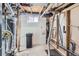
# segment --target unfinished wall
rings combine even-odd
[[[66,26],[66,18],[65,13],[61,13],[59,16],[59,22],[61,27],[58,28],[61,28],[61,31],[59,31],[59,36],[61,34],[62,39],[60,37],[59,41],[59,45],[61,45],[62,47],[62,43],[64,48],[65,47],[66,49],[66,33],[64,33],[63,29],[64,31],[63,26],[67,27]],[[66,51],[62,50],[64,49],[59,48],[57,49],[57,45],[53,44],[52,44],[54,47],[56,49],[63,55],[66,55]],[[56,14],[54,24],[53,28],[56,27],[54,31],[54,35],[55,35],[58,35],[56,34],[57,30],[56,32],[57,25],[56,22],[57,24],[57,16]],[[56,36],[54,36],[56,37],[52,39],[57,42],[57,40]],[[51,17],[50,20],[53,20],[53,17]],[[60,41],[62,40],[62,42]]]
[[[26,14],[22,14],[20,15],[21,25],[21,42],[20,40],[21,44],[21,48],[23,49],[26,49],[26,34],[29,33],[33,33],[33,39],[32,43],[33,41],[33,46],[36,46],[40,44],[45,44],[46,39],[45,34],[46,36],[45,32],[46,28],[46,24],[44,23],[46,23],[46,19],[45,18],[41,18],[38,22],[30,23],[27,22],[28,18],[28,16],[32,16],[29,14],[24,13]],[[38,15],[33,15],[36,16],[40,16]]]
[[[71,18],[70,16],[71,20],[71,26],[72,24],[71,29],[71,41],[76,43],[76,48],[75,53],[79,54],[79,43],[78,45],[79,41],[79,6],[76,7],[72,9],[71,10]],[[64,25],[66,29],[66,17],[65,13],[62,13],[60,16],[60,23],[63,36],[63,44],[66,49],[66,33],[63,32],[63,27]],[[66,51],[61,49],[60,47],[59,49],[56,49],[59,51],[64,55],[66,55]],[[70,42],[70,50],[72,50],[72,47]],[[56,47],[55,44],[54,46]],[[62,51],[63,52],[61,52],[61,51]]]
[[[71,26],[72,24],[71,29],[72,33],[71,31],[71,37],[72,35],[71,40],[73,40],[76,44],[76,51],[75,52],[79,54],[79,28],[75,26],[79,26],[79,6],[74,8],[71,10]]]

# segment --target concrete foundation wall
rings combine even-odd
[[[24,49],[26,48],[26,34],[29,33],[33,33],[33,41],[32,39],[33,46],[41,44],[45,44],[46,39],[45,34],[46,36],[45,32],[46,28],[46,19],[44,18],[39,19],[38,22],[30,23],[27,22],[28,18],[30,16],[31,16],[33,15],[26,14],[22,14],[20,15],[21,25],[21,42],[20,40],[21,44],[21,48]],[[38,17],[40,15],[35,15],[35,17]],[[43,32],[44,32],[44,33],[43,34]],[[28,15],[29,15],[29,16],[28,16]]]

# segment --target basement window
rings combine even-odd
[[[34,22],[38,22],[38,17],[34,17]]]
[[[38,18],[40,17],[37,16],[29,16],[28,20],[26,21],[29,23],[34,23],[38,22]]]

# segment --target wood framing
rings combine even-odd
[[[67,50],[71,49],[70,48],[70,11],[69,9],[66,13],[66,46]],[[67,56],[69,56],[69,52],[67,51]]]
[[[17,17],[16,28],[16,46],[18,51],[20,51],[20,25],[19,14],[19,7],[17,7]]]
[[[74,9],[75,8],[79,6],[79,2],[78,4],[74,4],[71,6],[67,8],[62,11],[63,12]]]

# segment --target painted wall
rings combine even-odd
[[[35,46],[41,44],[45,44],[46,39],[45,35],[46,25],[46,19],[44,18],[39,19],[38,22],[30,23],[28,23],[28,19],[30,19],[27,17],[31,16],[32,18],[32,16],[37,17],[40,15],[32,15],[28,14],[24,13],[26,14],[22,14],[20,15],[21,25],[21,41],[19,42],[21,42],[20,46],[21,44],[21,49],[26,49],[26,34],[29,33],[33,33],[33,39],[32,43],[33,41],[33,46]]]

